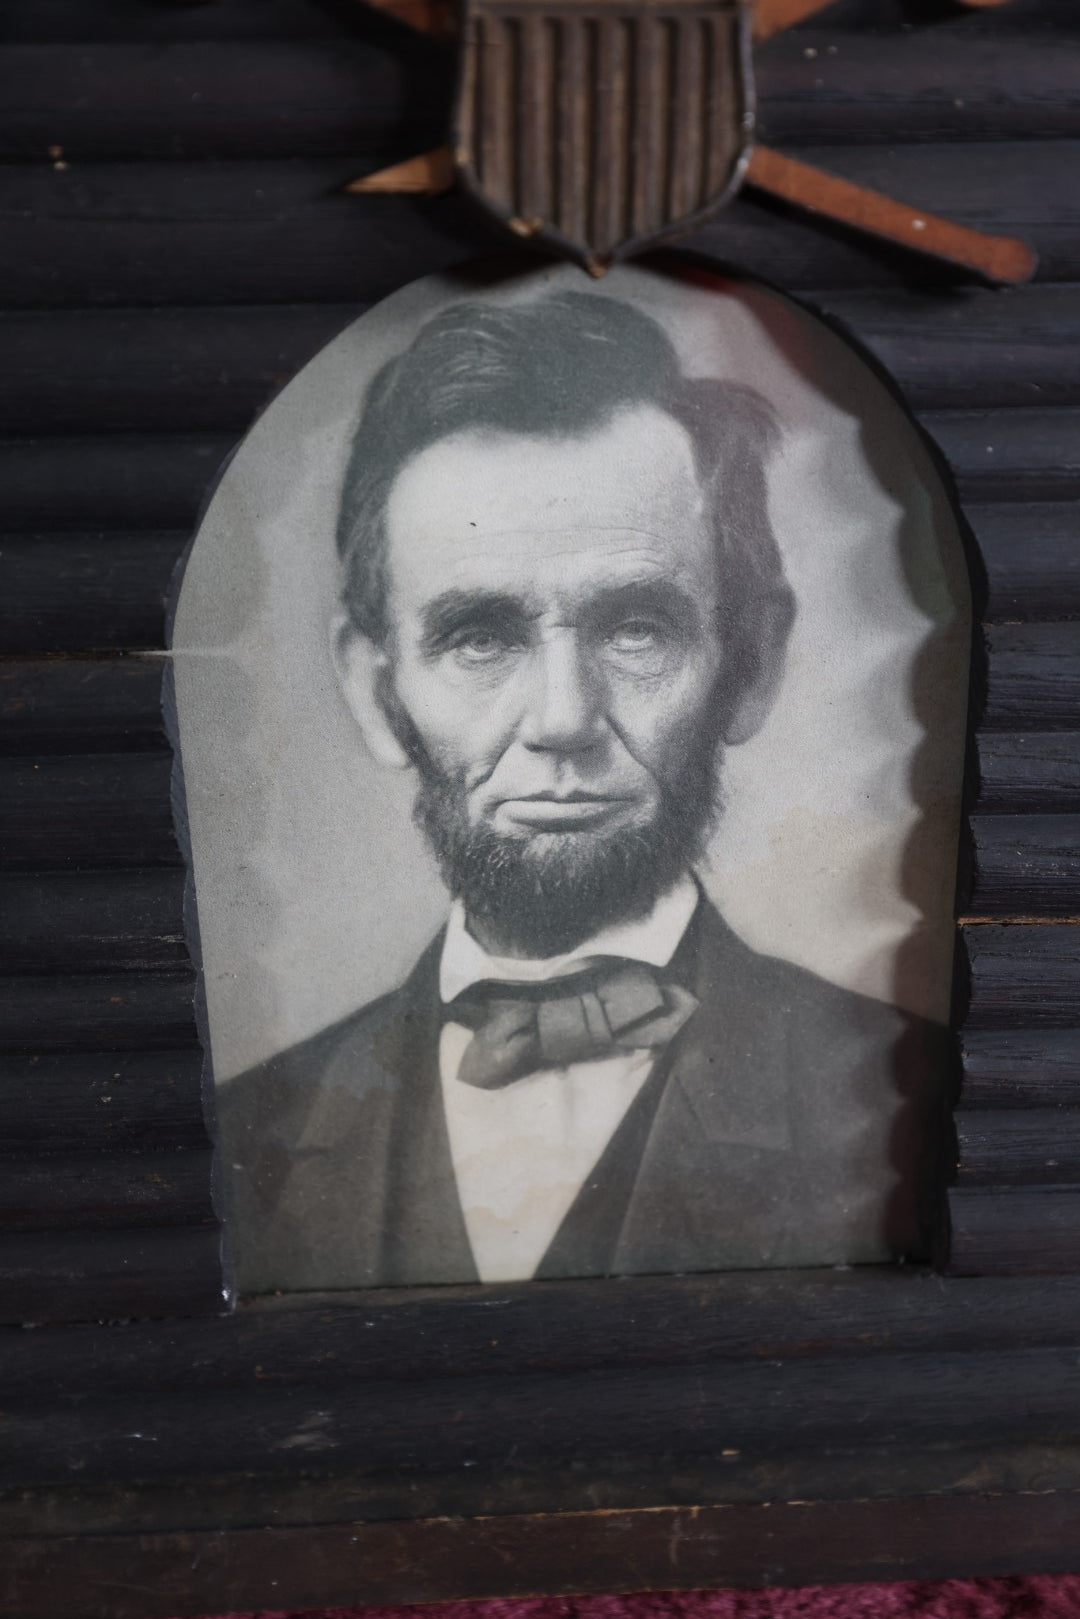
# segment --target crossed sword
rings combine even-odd
[[[765,146],[753,146],[744,182],[798,207],[966,269],[994,285],[1028,282],[1037,268],[1037,254],[1019,238],[984,233],[934,215]],[[455,182],[455,160],[450,146],[442,146],[353,181],[345,189],[351,193],[406,193],[436,195],[450,190]],[[751,0],[751,33],[755,44],[824,9],[832,0]],[[371,0],[379,8],[421,32],[444,39],[456,31],[450,0]],[[990,8],[1007,0],[961,0],[971,8]]]

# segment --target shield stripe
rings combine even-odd
[[[463,77],[458,103],[460,158],[476,189],[523,234],[551,233],[603,259],[630,242],[660,235],[715,200],[731,182],[744,142],[739,12],[723,0],[630,0],[585,0],[581,6],[559,0],[466,0],[469,24]]]

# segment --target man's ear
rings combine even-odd
[[[743,640],[734,651],[730,674],[739,691],[724,725],[722,734],[725,744],[736,745],[748,741],[762,728],[774,705],[784,673],[787,643],[794,619],[794,597],[786,588],[771,594],[756,605],[754,641]]]
[[[384,649],[358,630],[346,612],[335,615],[332,625],[332,656],[344,697],[362,733],[366,746],[379,763],[395,769],[407,769],[411,762],[394,729],[389,710],[391,671],[390,660]]]

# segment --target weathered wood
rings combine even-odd
[[[89,754],[142,749],[160,751],[166,744],[161,707],[162,659],[149,657],[112,657],[95,659],[61,658],[24,661],[12,659],[0,663],[0,754]]]
[[[92,1150],[108,1152],[184,1152],[208,1146],[208,1138],[202,1103],[203,1054],[195,1045],[181,1051],[91,1052],[0,1056],[0,1154],[76,1154]]]
[[[0,317],[0,338],[7,362],[0,383],[0,435],[178,432],[239,433],[282,385],[321,348],[364,311],[364,303],[153,310],[21,312]],[[816,303],[885,364],[913,406],[933,409],[1029,405],[1080,405],[1080,288],[1038,286],[1021,289],[1007,299],[983,289],[915,300],[898,292],[829,296]],[[1061,567],[1071,568],[1075,591],[1080,552],[1057,509],[1033,508],[1029,523],[1050,522],[1045,543],[1057,543]],[[6,567],[24,564],[25,546]]]
[[[203,500],[235,447],[235,435],[143,435],[126,437],[119,435],[75,438],[7,439],[0,442],[0,526],[10,530],[54,528],[82,531],[88,526],[127,529],[191,529]]]
[[[1080,815],[1060,814],[1018,815],[979,815],[971,818],[974,860],[974,877],[969,905],[973,915],[1036,917],[1080,917]]]
[[[226,1319],[169,1324],[130,1322],[104,1337],[82,1326],[57,1326],[33,1339],[0,1334],[0,1396],[7,1407],[64,1395],[333,1386],[356,1379],[412,1381],[476,1377],[479,1363],[491,1379],[522,1371],[543,1373],[746,1361],[761,1362],[935,1351],[1006,1350],[1068,1343],[1080,1304],[1080,1278],[1060,1277],[1049,1283],[1016,1277],[1003,1288],[977,1279],[955,1284],[927,1271],[868,1266],[858,1270],[738,1273],[685,1278],[659,1277],[465,1287],[367,1290],[361,1293],[248,1301]]]
[[[940,448],[952,470],[961,497],[985,501],[994,500],[1053,501],[1080,496],[1080,409],[923,412],[920,419]]]
[[[71,163],[133,159],[298,157],[348,153],[356,162],[376,167],[437,143],[446,134],[454,58],[421,37],[405,35],[395,51],[367,40],[339,38],[331,51],[318,41],[181,42],[148,50],[138,43],[6,45],[0,55],[0,91],[6,111],[0,161],[61,160]]]
[[[406,1523],[360,1523],[89,1537],[24,1538],[10,1542],[3,1589],[13,1619],[53,1619],[58,1610],[73,1619],[168,1619],[181,1612],[257,1601],[260,1608],[335,1606],[532,1595],[539,1591],[567,1594],[960,1576],[1069,1571],[1073,1566],[1072,1538],[1080,1494],[1065,1490],[1051,1496],[968,1492],[948,1497],[844,1501],[779,1500],[762,1503],[489,1517],[469,1523],[454,1515]]]
[[[1072,1111],[1057,1107],[1029,1108],[959,1110],[955,1118],[958,1142],[958,1185],[963,1186],[1080,1185],[1080,1109]]]
[[[980,725],[987,730],[1030,731],[1075,730],[1080,709],[1080,625],[1072,623],[999,626],[987,629],[988,690]]]
[[[1080,538],[1077,533],[1077,505],[1071,502],[1024,505],[1010,502],[987,506],[968,502],[964,513],[974,532],[987,573],[988,593],[986,616],[989,623],[1037,619],[1050,621],[1080,616]]]
[[[67,652],[159,647],[163,644],[165,600],[173,570],[190,536],[186,530],[143,533],[98,533],[8,534],[0,537],[0,648],[6,653]]]
[[[976,807],[983,813],[1022,814],[1026,812],[1077,813],[1080,809],[1080,731],[1032,733],[980,731],[975,738],[979,781]]]
[[[8,873],[0,876],[0,970],[8,972],[150,970],[180,966],[190,960],[183,925],[183,899],[186,874],[182,869],[90,872]]]
[[[0,60],[0,88],[8,112],[0,160],[47,160],[53,147],[69,162],[190,157],[252,158],[349,154],[376,167],[439,144],[448,128],[454,58],[416,34],[391,51],[367,39],[339,37],[333,50],[302,38],[164,42],[153,53],[131,43],[7,44]],[[929,53],[924,39],[901,28],[848,39],[830,56],[831,33],[823,29],[776,37],[755,63],[761,138],[775,144],[1007,139],[1013,137],[1060,138],[1080,133],[1074,86],[1080,60],[1080,32],[1018,38],[1006,55],[994,39],[945,35]]]
[[[0,980],[0,1050],[32,1054],[49,1052],[171,1050],[197,1046],[194,1012],[194,972],[178,972],[83,974],[70,977],[23,975]]]
[[[0,269],[0,305],[15,306],[254,303],[325,300],[368,304],[411,278],[462,263],[479,252],[505,251],[505,243],[462,198],[347,197],[340,189],[362,171],[362,164],[330,161],[73,165],[64,171],[19,164],[0,170],[0,209],[7,251]],[[1080,233],[1071,192],[1080,146],[1072,142],[999,142],[991,148],[967,144],[935,148],[816,147],[804,154],[823,166],[979,228],[1026,237],[1039,252],[1042,281],[1080,281]],[[908,285],[914,273],[922,285],[955,286],[955,275],[851,233],[792,214],[759,198],[741,198],[712,224],[687,239],[687,245],[792,290]]]
[[[1080,924],[1064,922],[1056,924],[985,924],[966,927],[962,934],[970,970],[970,1000],[964,1029],[1071,1028],[1080,1018]]]
[[[179,865],[181,858],[172,821],[170,791],[173,762],[171,754],[135,753],[26,758],[0,756],[0,867],[12,870],[66,867],[149,867]]]
[[[204,1147],[196,1150],[131,1153],[110,1156],[97,1153],[73,1157],[51,1154],[39,1157],[21,1156],[0,1160],[0,1220],[5,1233],[119,1229],[149,1227],[194,1226],[214,1220],[211,1198],[211,1152]]]
[[[962,1276],[1053,1275],[1080,1271],[1080,1186],[953,1188],[949,1195],[951,1234],[948,1267],[950,1273]]]
[[[1080,1027],[1067,1029],[965,1030],[962,1037],[963,1075],[960,1104],[966,1110],[977,1108],[1027,1108],[1080,1107]]]
[[[193,1228],[12,1234],[0,1246],[0,1318],[10,1323],[74,1320],[109,1322],[141,1317],[211,1314],[223,1308],[220,1262],[220,1233],[212,1226],[201,1224]]]

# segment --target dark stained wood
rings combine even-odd
[[[161,708],[162,659],[154,657],[105,657],[96,659],[58,658],[33,661],[7,660],[0,663],[0,753],[31,755],[151,750],[159,752],[166,745]]]
[[[158,432],[242,432],[278,389],[321,348],[364,311],[363,303],[186,309],[27,311],[0,318],[6,365],[0,384],[0,435]],[[957,291],[950,299],[924,297],[920,302],[897,292],[835,294],[814,301],[883,363],[914,407],[939,409],[1080,404],[1080,288],[1034,286],[1003,297],[987,289]],[[1064,517],[1067,507],[1050,505],[1013,518],[1041,547],[1027,567],[1056,565],[1080,592],[1080,552]],[[1006,540],[999,544],[1006,565],[1023,566],[1027,556]],[[1009,518],[999,506],[983,521],[990,535]]]
[[[1077,1023],[1080,1012],[1080,923],[977,924],[963,929],[963,941],[970,968],[970,1000],[964,1029],[998,1028],[1070,1028]]]
[[[53,1619],[60,1606],[73,1619],[124,1619],[160,1619],[239,1602],[270,1609],[429,1601],[445,1598],[617,1592],[865,1579],[909,1579],[1069,1570],[1080,1492],[1009,1497],[971,1491],[948,1498],[778,1502],[480,1519],[477,1523],[443,1516],[411,1524],[353,1523],[244,1530],[13,1541],[3,1587],[11,1612],[23,1619]]]
[[[211,1225],[201,1224],[193,1228],[14,1234],[6,1236],[0,1250],[0,1318],[9,1323],[46,1322],[57,1319],[111,1322],[133,1318],[214,1313],[224,1307],[219,1274],[220,1233]],[[47,1388],[40,1391],[46,1399],[52,1398]]]
[[[416,36],[405,35],[394,51],[365,40],[340,38],[330,51],[319,41],[180,42],[149,50],[139,43],[6,45],[0,60],[0,93],[7,112],[0,147],[0,160],[49,162],[51,156],[70,163],[132,159],[297,157],[347,153],[358,166],[378,167],[439,143],[447,130],[453,55]]]
[[[956,1115],[959,1156],[959,1186],[1069,1185],[1080,1188],[1080,1109],[1030,1108],[960,1110]]]
[[[1070,502],[1024,505],[1008,502],[993,506],[968,502],[964,512],[974,532],[988,577],[988,598],[985,616],[989,622],[1032,620],[1050,621],[1080,616],[1080,552],[1075,525],[1075,504]]]
[[[1080,808],[1080,731],[1052,732],[1014,732],[982,731],[977,735],[976,746],[979,776],[977,806],[982,813],[1023,813],[1031,811],[1075,814]]]
[[[682,1278],[662,1277],[423,1289],[396,1289],[247,1301],[226,1319],[158,1324],[132,1322],[104,1337],[83,1326],[56,1326],[34,1338],[0,1334],[0,1397],[9,1405],[27,1402],[44,1386],[58,1395],[245,1389],[265,1387],[329,1388],[359,1378],[419,1383],[428,1378],[474,1378],[480,1359],[491,1378],[522,1371],[541,1373],[748,1361],[763,1362],[969,1349],[1002,1350],[1068,1344],[1080,1305],[1080,1278],[1061,1277],[1050,1284],[1017,1277],[1004,1288],[976,1279],[957,1285],[924,1270],[876,1267],[857,1271],[765,1272]]]
[[[21,975],[0,979],[0,1050],[30,1054],[54,1052],[172,1050],[197,1045],[193,1005],[195,981],[193,970],[175,972],[83,974],[69,976]]]
[[[988,691],[981,723],[987,729],[1013,731],[1075,730],[1080,706],[1080,625],[1073,623],[1044,623],[1013,627],[999,626],[987,629]]]
[[[1064,1186],[953,1188],[950,1194],[951,1233],[948,1269],[954,1275],[1007,1276],[1021,1274],[1032,1276],[1076,1272],[1080,1267],[1080,1185]]]
[[[1059,1029],[984,1030],[966,1028],[962,1037],[963,1079],[960,1101],[964,1110],[977,1107],[1033,1109],[1080,1107],[1080,1027]]]
[[[203,1052],[193,1045],[180,1051],[74,1052],[0,1056],[0,1154],[24,1154],[31,1152],[74,1155],[86,1151],[159,1153],[204,1148],[209,1140],[202,1105]]]
[[[8,251],[0,268],[0,303],[11,307],[288,302],[301,301],[371,302],[409,280],[506,246],[464,199],[451,195],[426,201],[394,196],[345,196],[341,189],[363,169],[353,161],[262,163],[77,164],[61,171],[31,164],[0,167],[0,211]],[[981,229],[1025,236],[1039,252],[1041,281],[1080,281],[1080,231],[1071,192],[1080,146],[1071,142],[1000,142],[991,149],[974,143],[932,148],[816,147],[803,154],[825,167]],[[794,291],[918,284],[952,292],[955,283],[945,271],[825,223],[808,230],[804,219],[758,197],[740,199],[713,223],[687,238],[687,245]]]
[[[131,159],[308,157],[344,153],[374,168],[441,143],[448,127],[453,56],[416,36],[405,36],[394,51],[361,38],[338,37],[333,51],[295,34],[288,42],[270,39],[164,42],[153,52],[125,41],[66,44],[8,44],[0,61],[0,89],[8,112],[0,159],[48,161],[50,147],[59,147],[67,162]],[[830,56],[831,35],[817,30],[777,37],[756,58],[760,137],[773,145],[1025,138],[1035,122],[1045,139],[1080,135],[1074,85],[1080,62],[1080,31],[1021,39],[1007,55],[994,39],[945,35],[929,58],[924,38],[901,29],[849,40]]]
[[[0,441],[0,526],[17,531],[43,527],[83,531],[88,527],[131,529],[192,528],[201,505],[235,446],[234,435],[142,435],[87,436],[76,438],[10,439]]]
[[[1025,410],[930,412],[921,414],[923,424],[942,450],[954,476],[960,497],[987,500],[1051,501],[1080,496],[1080,410],[1030,408]]]
[[[40,873],[8,873],[0,876],[0,972],[148,970],[185,966],[190,959],[183,924],[183,899],[186,874],[181,868],[156,870]]]
[[[0,756],[0,867],[11,870],[65,867],[149,867],[178,865],[181,860],[171,815],[170,788],[173,763],[171,754],[135,753],[32,757]]]
[[[991,916],[1057,917],[1080,917],[1080,815],[1058,814],[1029,815],[977,815],[970,820],[974,849],[974,880],[969,904],[973,914]]]
[[[173,570],[190,536],[185,530],[142,533],[84,533],[6,534],[0,537],[0,647],[6,653],[93,651],[160,647],[163,643],[165,601]]]
[[[31,1159],[23,1155],[0,1161],[0,1219],[6,1232],[98,1230],[143,1227],[193,1226],[214,1221],[210,1193],[211,1152],[204,1146],[194,1150],[128,1153],[112,1156],[98,1153],[72,1157],[55,1154]]]

